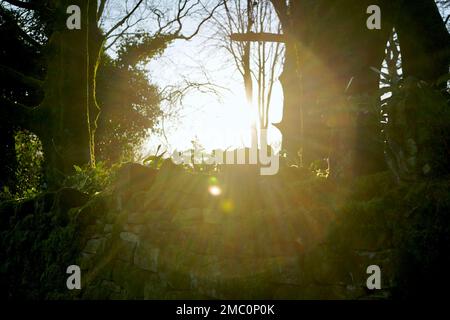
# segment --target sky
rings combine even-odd
[[[151,61],[147,67],[152,80],[161,88],[181,82],[185,79],[196,82],[211,82],[217,94],[209,91],[205,93],[197,90],[190,91],[176,108],[175,116],[164,120],[160,127],[164,131],[164,135],[152,135],[144,146],[144,153],[152,153],[159,144],[167,147],[171,153],[174,149],[179,151],[191,149],[193,139],[207,150],[218,148],[250,146],[250,123],[255,114],[246,102],[243,80],[230,55],[225,49],[220,47],[217,41],[210,38],[214,32],[212,23],[204,26],[198,35],[190,41],[179,40],[175,42],[158,58]],[[274,86],[270,117],[272,122],[280,122],[283,100],[281,86],[278,80]],[[281,133],[272,125],[269,129],[269,143],[273,142],[274,146],[281,143]]]

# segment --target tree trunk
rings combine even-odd
[[[449,36],[433,0],[415,1],[362,0],[358,1],[349,0],[335,1],[326,0],[308,1],[291,1],[289,6],[282,0],[272,0],[283,26],[283,30],[287,37],[287,53],[283,76],[281,80],[285,97],[283,121],[279,126],[283,134],[283,145],[292,155],[302,148],[304,164],[307,164],[314,160],[329,157],[332,164],[332,169],[340,168],[358,175],[379,171],[385,168],[383,157],[383,145],[380,134],[379,117],[357,101],[352,102],[348,101],[348,96],[362,96],[375,93],[379,85],[379,75],[371,71],[370,67],[380,68],[385,52],[386,43],[394,25],[399,35],[405,77],[411,75],[424,80],[434,80],[448,71],[450,51]],[[381,8],[382,30],[369,30],[366,26],[368,5],[377,5]],[[353,117],[349,108],[357,109]],[[304,131],[303,139],[298,139],[302,136],[301,127]]]
[[[378,136],[380,131],[378,117],[370,117],[364,106],[356,104],[357,112],[352,117],[348,96],[369,94],[378,89],[378,76],[369,67],[379,67],[384,57],[384,49],[392,28],[392,23],[388,13],[392,11],[386,1],[378,1],[383,13],[383,25],[381,30],[368,30],[366,26],[367,8],[373,1],[323,1],[310,1],[292,2],[287,14],[280,16],[284,32],[287,36],[287,54],[283,76],[281,79],[285,98],[283,120],[281,127],[283,131],[283,147],[292,153],[302,149],[303,153],[303,161],[306,166],[313,161],[331,157],[334,168],[339,167],[343,170],[359,174],[377,171],[384,167],[383,154],[383,146]],[[300,137],[303,120],[303,139],[296,137]],[[350,159],[344,160],[344,156],[352,155]]]
[[[436,5],[433,0],[412,1],[399,0],[402,5],[396,21],[396,28],[399,38],[402,56],[402,63],[403,71],[405,76],[412,76],[424,81],[434,81],[439,77],[449,72],[450,54],[450,37]]]
[[[48,71],[44,86],[45,97],[36,114],[35,125],[37,133],[42,140],[45,156],[46,177],[51,184],[60,182],[65,176],[74,172],[74,165],[81,166],[90,163],[94,166],[94,141],[95,123],[98,113],[98,108],[95,97],[95,78],[103,40],[97,25],[97,1],[93,0],[87,1],[79,0],[77,1],[56,1],[55,30],[51,36],[47,47]],[[68,30],[66,26],[66,8],[73,3],[81,7],[81,30]]]

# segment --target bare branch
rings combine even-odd
[[[97,21],[99,21],[103,14],[107,0],[100,0],[99,8],[97,14]]]
[[[0,7],[0,13],[5,20],[5,23],[7,23],[9,28],[11,28],[19,34],[25,41],[34,46],[38,48],[42,48],[42,45],[33,38],[25,31],[18,25],[17,21],[13,16],[10,11],[7,10],[2,7]]]
[[[249,41],[260,42],[272,42],[285,43],[286,41],[286,37],[284,34],[274,33],[259,32],[259,33],[250,32],[248,33],[233,33],[229,36],[232,41],[245,42]]]
[[[191,40],[189,39],[191,39],[199,33],[203,25],[212,18],[216,10],[223,5],[226,0],[225,0],[217,3],[217,4],[211,11],[207,17],[206,17],[198,24],[196,29],[191,35],[187,36],[179,34],[178,33],[177,39]],[[181,32],[181,23],[179,29],[177,33]],[[191,8],[201,2],[198,1],[196,4],[191,6]],[[182,21],[178,20],[177,20],[179,24]],[[186,12],[190,11],[188,9]],[[205,7],[202,8],[206,9]]]
[[[105,37],[107,37],[112,33],[118,28],[124,24],[131,16],[136,11],[143,1],[144,0],[139,0],[138,2],[130,12],[122,19],[118,22],[107,32],[106,31]]]
[[[22,9],[34,10],[38,9],[35,4],[28,2],[21,1],[17,0],[2,0],[8,3],[17,7],[24,8]]]

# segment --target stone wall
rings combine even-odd
[[[399,230],[409,210],[407,202],[398,205],[395,194],[381,188],[393,183],[386,173],[371,178],[371,190],[357,185],[345,188],[325,179],[307,179],[288,185],[281,185],[278,180],[260,180],[249,185],[241,174],[239,184],[234,183],[233,190],[215,198],[207,193],[210,176],[178,172],[164,168],[148,177],[151,181],[144,185],[125,179],[111,188],[88,199],[74,190],[66,189],[19,205],[10,203],[1,205],[2,254],[1,277],[3,293],[6,297],[97,299],[388,299],[397,290],[400,251],[403,239]],[[78,264],[82,271],[82,290],[68,291],[65,286],[67,265]],[[368,290],[366,286],[366,267],[375,264],[381,267],[382,274],[382,290]],[[253,198],[259,199],[258,204],[248,207]],[[48,230],[42,230],[41,223],[46,223]],[[4,219],[8,212],[11,218]],[[227,179],[219,177],[219,182]]]
[[[116,202],[121,192],[105,198],[92,201],[103,201],[109,204],[109,209],[92,224],[79,261],[85,276],[85,286],[79,297],[90,299],[175,299],[179,298],[254,299],[336,299],[379,297],[388,297],[393,284],[392,263],[394,252],[389,237],[389,226],[378,226],[379,230],[370,230],[374,224],[362,224],[351,238],[347,234],[345,241],[331,243],[327,242],[330,232],[336,225],[336,210],[319,199],[314,199],[314,192],[304,190],[315,185],[310,181],[292,187],[281,196],[271,190],[278,183],[258,183],[260,199],[261,203],[253,210],[242,210],[237,196],[234,210],[226,210],[220,200],[210,197],[198,202],[198,190],[207,196],[207,178],[185,175],[185,181],[179,173],[171,182],[171,177],[160,172],[149,190],[134,193],[124,204]],[[376,292],[366,290],[366,268],[372,264],[380,265],[383,271],[383,290]],[[243,185],[244,177],[240,175],[239,191],[247,194],[245,203],[249,201],[251,191],[256,187]],[[290,198],[280,205],[280,200],[294,193],[297,204]],[[328,183],[324,180],[315,182],[326,188]],[[303,190],[304,194],[300,196],[295,194]],[[88,210],[90,204],[81,210]]]

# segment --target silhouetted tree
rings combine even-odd
[[[73,0],[39,0],[27,1],[5,0],[10,6],[38,19],[43,32],[42,43],[37,41],[26,31],[16,24],[19,33],[41,48],[45,54],[45,79],[42,84],[30,75],[24,75],[13,69],[8,69],[8,78],[15,78],[24,84],[39,86],[45,94],[43,100],[37,105],[30,106],[5,96],[0,97],[1,117],[6,119],[16,127],[28,129],[38,135],[42,142],[45,156],[45,175],[50,184],[57,184],[67,175],[73,173],[74,165],[82,166],[87,163],[95,167],[95,135],[99,113],[99,107],[96,96],[96,86],[97,72],[104,49],[110,47],[124,36],[131,25],[127,22],[136,13],[138,8],[144,5],[149,5],[148,10],[154,15],[157,27],[153,32],[141,32],[143,38],[127,49],[129,58],[134,58],[136,63],[154,55],[155,38],[157,50],[163,47],[159,42],[162,40],[168,42],[178,39],[188,40],[197,34],[200,28],[223,2],[218,0],[209,12],[202,3],[197,1],[179,0],[171,12],[172,17],[142,0],[136,1],[122,17],[105,30],[100,27],[100,20],[107,4],[105,0]],[[68,5],[77,5],[81,10],[81,29],[69,30],[66,25]],[[183,33],[183,22],[187,16],[205,12],[196,28],[187,35]]]
[[[344,143],[338,150],[331,151],[328,143],[330,131],[323,120],[327,115],[328,109],[332,106],[349,104],[348,96],[372,95],[379,87],[379,75],[371,71],[371,67],[379,68],[385,55],[386,44],[394,26],[398,32],[402,55],[405,76],[413,76],[426,80],[432,80],[448,71],[449,57],[449,36],[433,0],[419,1],[354,1],[350,0],[338,1],[294,1],[272,0],[283,27],[283,38],[278,37],[274,41],[286,41],[286,61],[281,79],[284,92],[284,113],[282,127],[284,148],[294,155],[301,149],[306,164],[317,158],[326,157],[330,155],[355,153],[347,166],[357,174],[373,172],[384,168],[382,141],[379,137],[379,118],[372,116],[364,106],[356,104],[355,126],[346,124],[352,120],[347,117],[339,117],[341,142],[334,142],[335,146]],[[367,7],[374,4],[380,6],[382,14],[382,30],[370,30],[366,27]],[[273,34],[268,39],[273,40]]]

